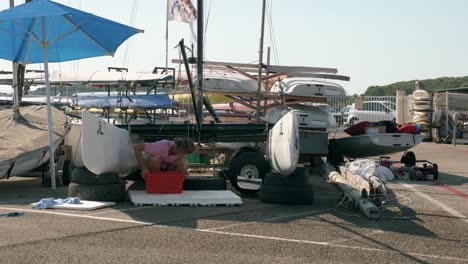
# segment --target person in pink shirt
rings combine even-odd
[[[180,171],[187,175],[188,163],[185,156],[195,151],[196,146],[192,140],[187,138],[175,138],[173,141],[169,140],[162,140],[150,143],[135,144],[133,148],[135,155],[141,169],[141,174],[144,178],[144,174],[148,171]],[[146,161],[142,155],[142,151],[147,154]]]

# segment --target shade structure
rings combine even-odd
[[[48,0],[35,0],[0,12],[0,58],[15,62],[28,63],[44,63],[49,135],[49,144],[52,188],[55,189],[54,148],[53,150],[49,75],[48,62],[60,62],[100,56],[112,56],[120,45],[127,39],[135,34],[143,31],[76,9]]]
[[[48,56],[48,62],[59,62],[114,54],[117,48],[127,39],[133,35],[143,31],[113,21],[54,2],[46,0],[37,0],[0,12],[0,43],[0,58],[12,61],[26,63],[44,63],[43,49],[46,45]],[[42,33],[45,26],[45,35]]]

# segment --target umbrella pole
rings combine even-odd
[[[13,71],[12,82],[12,86],[14,91],[13,94],[13,107],[12,105],[13,113],[13,118],[14,120],[18,120],[20,116],[19,108],[20,104],[19,100],[19,96],[18,91],[19,93],[18,84],[18,78],[17,72],[18,64],[17,62],[13,62],[13,66],[12,73]],[[14,0],[10,0],[10,8],[14,8]]]
[[[50,169],[51,187],[54,191],[56,188],[55,172],[54,151],[53,141],[52,118],[51,104],[50,95],[50,85],[49,78],[48,57],[47,44],[42,42],[43,49],[44,63],[46,94],[47,111],[48,127],[48,137],[49,149]],[[45,18],[41,17],[43,41],[46,42],[47,40],[46,32],[45,27]]]

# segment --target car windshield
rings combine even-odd
[[[392,102],[388,101],[386,102],[384,102],[382,103],[391,109],[394,110],[396,110],[396,104]]]

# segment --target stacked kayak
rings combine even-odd
[[[415,90],[412,95],[413,103],[412,107],[410,111],[410,123],[421,124],[425,128],[427,128],[431,122],[432,109],[431,96],[427,91],[423,90]]]

